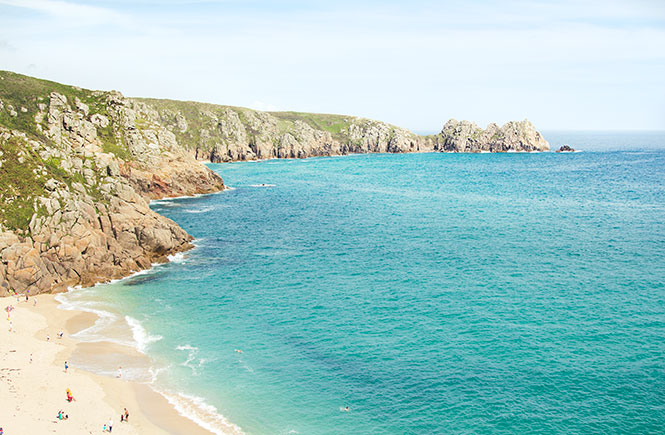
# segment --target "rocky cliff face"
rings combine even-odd
[[[173,134],[166,127],[141,119],[140,107],[116,93],[92,92],[44,83],[33,83],[22,76],[2,73],[0,85],[0,241],[0,293],[30,289],[32,293],[63,290],[72,285],[88,285],[121,277],[166,260],[167,255],[191,248],[191,237],[174,222],[153,212],[148,205],[149,199],[220,191],[224,188],[221,178],[195,160],[178,145]]]
[[[150,266],[154,261],[166,261],[166,255],[190,248],[191,237],[174,222],[151,211],[147,204],[150,199],[215,192],[224,189],[222,179],[196,160],[217,162],[274,158],[299,158],[353,153],[404,152],[477,152],[540,151],[549,149],[548,144],[528,121],[506,123],[502,128],[492,123],[485,131],[470,122],[449,120],[439,135],[421,136],[387,123],[349,116],[285,112],[263,112],[242,108],[191,102],[126,98],[117,92],[92,91],[0,71],[0,294],[9,290],[60,291],[72,285],[88,285],[113,279]]]
[[[474,123],[467,121],[459,121],[451,119],[444,126],[439,138],[439,150],[447,152],[505,152],[518,151],[522,152],[543,151],[549,150],[549,144],[528,120],[517,122],[511,121],[500,127],[493,123],[483,130]]]
[[[287,112],[261,112],[243,108],[188,102],[142,99],[135,102],[151,109],[146,114],[151,121],[165,126],[176,135],[179,143],[197,159],[218,162],[275,158],[302,158],[316,156],[327,156],[354,153],[387,152],[416,152],[433,151],[435,141],[416,135],[405,129],[381,122],[349,116]]]
[[[261,112],[243,108],[180,101],[140,99],[135,103],[143,103],[149,109],[145,116],[155,123],[163,125],[177,137],[178,142],[197,159],[218,162],[275,158],[299,158],[357,153],[406,152],[477,152],[544,151],[549,150],[549,145],[528,120],[507,123],[503,128],[491,123],[485,131],[470,122],[449,120],[439,135],[419,136],[405,129],[382,122],[349,116],[290,112]]]

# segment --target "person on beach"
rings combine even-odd
[[[30,364],[32,364],[33,360],[32,355],[31,353],[29,359]]]
[[[46,339],[47,342],[51,341],[50,340],[50,335],[47,334]]]
[[[121,414],[121,422],[128,422],[129,417],[129,413],[127,409],[128,408],[124,408],[124,412],[125,413]]]
[[[73,402],[71,401],[75,400],[69,388],[66,389],[67,401],[69,402]]]
[[[112,432],[113,422],[112,418],[110,418],[108,423],[107,424],[108,432]]]
[[[64,370],[66,374],[68,370],[68,363],[66,360],[64,363]]]
[[[63,337],[64,332],[61,330],[60,330],[57,335],[59,339],[62,339]]]
[[[123,377],[122,376],[122,367],[120,366],[118,370],[118,373],[116,377],[119,378]]]

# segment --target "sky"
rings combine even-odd
[[[118,90],[127,96],[179,99],[249,107],[261,110],[288,110],[356,115],[389,122],[422,133],[437,133],[449,118],[467,119],[483,126],[528,118],[541,130],[665,130],[665,0],[492,1],[406,1],[228,0],[86,0],[0,0],[0,68],[90,89]]]

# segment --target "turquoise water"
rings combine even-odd
[[[153,340],[137,335],[160,368],[156,383],[201,398],[248,434],[320,434],[541,433],[545,434],[662,433],[665,427],[665,151],[652,151],[519,154],[440,154],[372,155],[211,165],[234,190],[214,195],[153,203],[153,209],[175,220],[197,239],[197,248],[177,261],[124,281],[91,289],[85,297],[139,320]],[[550,141],[574,142],[565,134]]]

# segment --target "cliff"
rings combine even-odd
[[[195,160],[178,145],[173,134],[163,126],[142,121],[130,101],[115,92],[93,92],[2,71],[0,75],[0,294],[12,289],[20,292],[29,289],[34,293],[46,291],[61,291],[72,285],[88,285],[121,277],[166,260],[167,255],[188,249],[192,238],[174,222],[149,210],[148,201],[153,198],[214,192],[224,188],[221,178]]]
[[[136,104],[142,109],[141,114],[151,122],[161,124],[174,133],[179,143],[197,159],[218,162],[275,158],[299,158],[357,153],[454,152],[475,152],[544,151],[549,150],[549,144],[528,120],[507,123],[502,128],[492,123],[485,131],[469,121],[448,121],[439,135],[419,136],[405,129],[382,122],[351,116],[290,112],[262,112],[244,108],[181,101],[146,99],[136,99]]]
[[[349,116],[287,112],[262,112],[244,108],[180,101],[128,98],[117,92],[91,91],[0,70],[0,294],[10,291],[61,291],[72,285],[88,285],[121,277],[163,261],[170,254],[188,249],[192,238],[174,222],[151,211],[147,203],[151,199],[216,192],[224,189],[223,180],[197,160],[209,160],[215,162],[272,158],[298,158],[356,153],[395,152],[497,152],[547,150],[549,145],[528,121],[509,123],[500,128],[492,123],[485,131],[470,122],[448,121],[439,135],[420,136],[402,128],[378,121]]]

